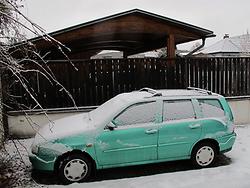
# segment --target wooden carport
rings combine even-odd
[[[67,53],[71,59],[88,59],[102,50],[116,50],[123,51],[125,57],[131,55],[156,49],[162,48],[167,46],[167,55],[169,59],[175,57],[175,53],[176,45],[200,39],[204,39],[215,36],[212,31],[172,19],[138,9],[134,9],[129,11],[124,12],[92,21],[50,33],[50,35],[71,49],[71,53]],[[34,38],[32,40],[40,51],[45,53],[46,52],[51,51],[50,59],[62,59],[63,57],[54,46],[40,38]]]
[[[194,62],[184,58],[175,58],[175,45],[199,39],[205,40],[206,38],[214,36],[213,32],[202,28],[178,21],[141,10],[135,9],[129,11],[117,14],[57,31],[49,34],[50,35],[71,49],[71,51],[65,51],[71,60],[72,64],[68,60],[53,43],[43,40],[42,37],[30,39],[39,51],[41,55],[48,54],[46,57],[46,64],[55,77],[71,94],[75,101],[77,106],[93,106],[101,104],[119,93],[137,90],[143,87],[149,87],[157,89],[166,88],[184,88],[192,83],[191,86],[200,83],[205,83],[200,81],[202,77],[198,72],[194,73],[198,65]],[[46,108],[51,108],[72,107],[72,101],[66,93],[58,89],[59,85],[54,85],[41,75],[33,74],[27,74],[27,79],[36,93],[41,105]],[[127,56],[152,50],[161,48],[167,46],[167,58],[126,58]],[[124,58],[120,59],[89,59],[92,56],[103,50],[118,50],[123,51]],[[24,95],[23,89],[16,83],[13,87],[13,95],[20,96]],[[37,105],[32,103],[32,99],[21,97],[19,103],[28,106]],[[16,47],[25,45],[22,43],[15,46]]]

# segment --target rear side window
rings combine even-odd
[[[164,101],[163,106],[163,121],[179,120],[186,119],[195,118],[195,115],[193,107],[191,100],[173,100],[169,101]]]
[[[225,113],[223,109],[221,104],[220,103],[217,99],[198,99],[199,105],[201,109],[201,111],[204,117],[222,117],[226,114]]]
[[[117,116],[113,121],[117,126],[121,126],[137,124],[154,122],[155,120],[155,114],[157,110],[157,107],[156,102],[147,102],[145,103],[140,103],[133,105],[129,107]]]

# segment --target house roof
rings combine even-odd
[[[243,53],[250,52],[250,37],[249,33],[244,35],[237,36],[225,38],[206,48],[200,51],[199,53],[207,54],[224,53]]]
[[[116,14],[81,24],[53,32],[49,34],[56,39],[70,48],[74,54],[88,52],[90,56],[94,55],[102,50],[117,50],[125,52],[126,56],[164,47],[167,45],[167,37],[171,34],[173,34],[175,39],[175,44],[183,43],[199,39],[215,36],[212,31],[186,23],[138,9],[134,9],[128,11]],[[46,51],[53,48],[51,44],[46,41],[44,41],[42,37],[32,38],[31,40],[40,51]]]

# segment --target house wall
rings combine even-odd
[[[26,116],[19,112],[10,112],[8,116],[9,132],[10,135],[21,138],[31,137],[34,136],[37,130],[44,125],[52,121],[72,115],[78,114],[81,113],[86,113],[96,108],[97,107],[89,107],[85,108],[82,108],[76,111],[72,109],[56,109],[50,110],[47,112],[48,118],[44,113],[34,112],[28,112],[29,116]],[[250,97],[233,97],[229,98],[226,99],[229,103],[233,112],[235,120],[235,124],[239,125],[250,124]]]

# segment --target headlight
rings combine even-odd
[[[32,145],[32,149],[31,150],[33,154],[38,154],[39,148],[39,146],[37,145]]]

